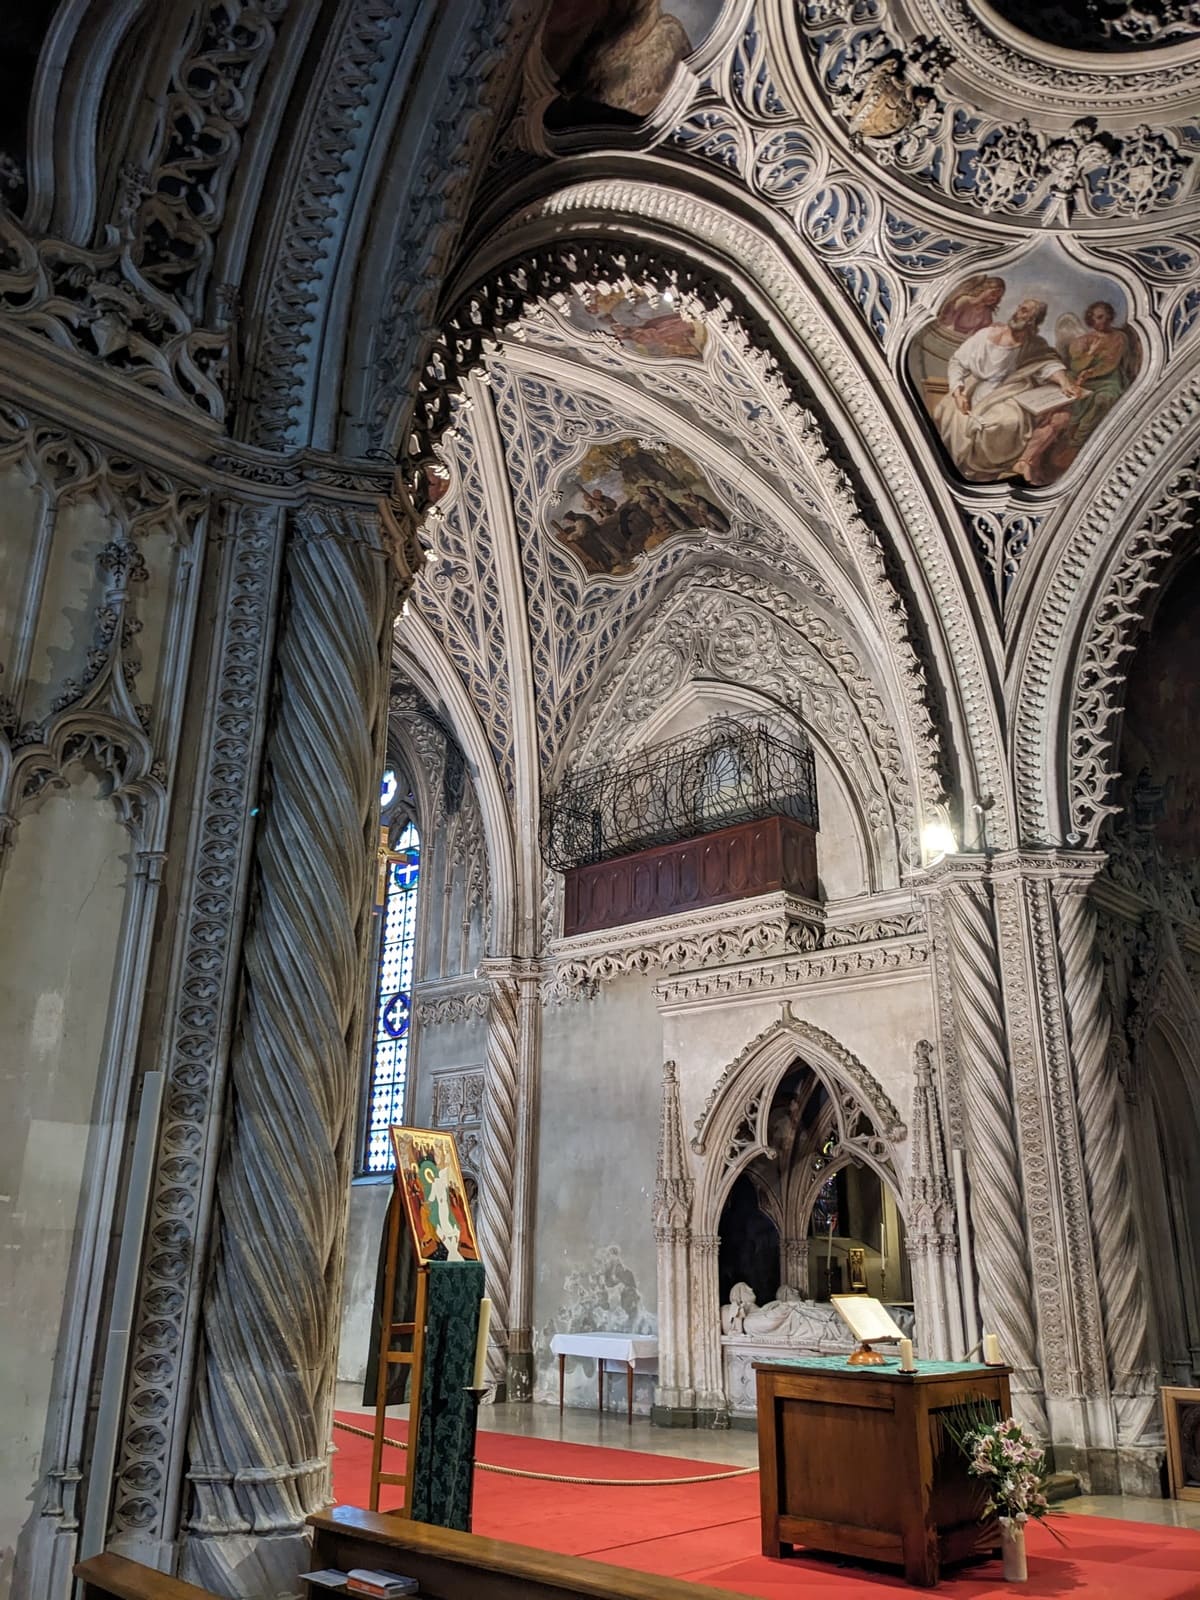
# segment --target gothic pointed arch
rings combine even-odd
[[[722,1206],[735,1179],[758,1156],[775,1159],[765,1123],[775,1090],[799,1057],[824,1084],[835,1109],[840,1151],[872,1169],[892,1190],[901,1212],[906,1204],[897,1153],[908,1132],[892,1100],[867,1067],[832,1035],[788,1011],[753,1040],[720,1074],[700,1115],[690,1147],[703,1159],[693,1210],[695,1232],[716,1235]]]

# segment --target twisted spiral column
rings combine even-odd
[[[1157,1417],[1156,1374],[1151,1356],[1143,1259],[1136,1225],[1118,1078],[1109,1058],[1111,1019],[1104,993],[1103,963],[1097,941],[1097,920],[1094,906],[1084,892],[1058,895],[1057,910],[1065,999],[1077,1090],[1077,1101],[1105,1337],[1119,1443],[1137,1443]]]
[[[358,1049],[371,878],[370,831],[378,790],[376,732],[386,699],[386,627],[392,581],[382,549],[377,515],[332,506],[303,512],[292,534],[263,803],[256,840],[252,911],[243,949],[243,999],[230,1059],[231,1097],[227,1138],[216,1182],[214,1245],[202,1314],[201,1347],[190,1435],[183,1575],[223,1595],[294,1595],[309,1543],[303,1519],[329,1499],[328,1452],[337,1341],[342,1253],[357,1099]]]
[[[494,1310],[493,1333],[487,1356],[488,1381],[498,1385],[507,1381],[507,1343],[510,1324],[515,1213],[519,1079],[518,1036],[518,983],[509,975],[492,976],[488,1015],[482,1115],[482,1154],[479,1183],[481,1249]]]
[[[986,1325],[998,1334],[1005,1357],[1014,1368],[1014,1389],[1030,1422],[1046,1438],[1048,1431],[1038,1360],[1018,1150],[1016,1143],[994,920],[988,887],[980,882],[960,882],[947,890],[945,902],[955,985],[954,1002],[971,1161],[970,1214],[979,1268],[979,1295]]]

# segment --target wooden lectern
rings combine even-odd
[[[925,1362],[913,1373],[900,1372],[897,1365],[849,1367],[841,1356],[755,1362],[763,1554],[773,1557],[791,1554],[793,1545],[902,1566],[909,1584],[936,1586],[941,1566],[999,1550],[997,1519],[980,1520],[987,1496],[985,1483],[968,1475],[966,1458],[941,1425],[939,1413],[972,1402],[993,1402],[1002,1418],[1010,1415],[1009,1368],[960,1363]]]

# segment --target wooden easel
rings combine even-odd
[[[409,1518],[413,1499],[427,1315],[428,1265],[422,1262],[416,1269],[416,1296],[413,1322],[392,1322],[399,1251],[407,1241],[403,1206],[395,1185],[389,1205],[370,1483],[370,1510],[378,1512],[381,1485],[405,1485],[405,1505],[390,1514]],[[391,1368],[398,1365],[410,1366],[408,1440],[404,1473],[382,1471],[388,1385]],[[394,1340],[408,1337],[412,1341],[408,1349],[394,1349]]]

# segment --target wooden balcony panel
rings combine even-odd
[[[582,934],[783,891],[814,901],[818,889],[815,829],[787,817],[774,816],[567,871],[565,875],[564,936]]]

